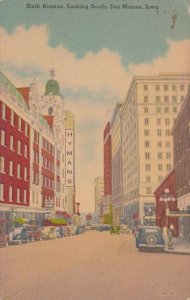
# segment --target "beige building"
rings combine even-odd
[[[146,223],[151,215],[153,221],[156,213],[154,205],[155,201],[153,193],[157,186],[171,169],[173,165],[173,144],[171,132],[172,127],[190,86],[190,74],[185,75],[179,74],[161,74],[163,75],[153,76],[134,77],[130,87],[121,113],[122,135],[123,180],[123,209],[128,221],[131,226],[141,223]]]
[[[103,213],[103,205],[102,207],[103,203],[104,191],[104,178],[102,177],[96,177],[94,181],[94,187],[95,203],[95,212],[100,214],[101,216]]]

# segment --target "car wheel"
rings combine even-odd
[[[147,244],[151,246],[156,244],[157,242],[157,238],[153,235],[149,235],[146,239]]]

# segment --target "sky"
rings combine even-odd
[[[76,201],[81,203],[80,211],[90,212],[94,210],[94,179],[98,176],[103,176],[103,132],[105,125],[110,119],[116,103],[124,101],[133,76],[138,75],[155,75],[159,73],[178,72],[190,72],[190,0],[131,0],[125,1],[117,0],[107,0],[103,1],[93,0],[32,1],[18,0],[0,0],[0,7],[0,62],[2,72],[12,81],[15,86],[29,86],[35,76],[38,83],[39,93],[43,95],[46,82],[49,78],[49,70],[54,67],[56,74],[56,80],[60,83],[61,92],[64,97],[65,109],[70,109],[75,116],[76,136]],[[91,8],[91,4],[107,8]],[[122,9],[122,4],[128,5],[129,9]],[[129,8],[133,6],[142,6],[142,9]],[[47,5],[55,5],[57,8],[48,8]],[[172,18],[175,14],[177,16],[174,24]],[[110,4],[116,6],[121,8],[110,8]],[[80,8],[70,8],[76,4]],[[33,4],[41,8],[32,8]],[[147,8],[151,6],[159,8]]]

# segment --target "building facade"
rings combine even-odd
[[[111,138],[112,160],[112,208],[113,220],[113,224],[119,224],[121,220],[121,218],[123,214],[122,210],[123,206],[122,187],[122,161],[121,128],[121,120],[120,116],[122,107],[122,103],[117,103],[110,123],[111,127],[111,134],[112,132]]]
[[[134,77],[124,103],[121,115],[122,137],[123,181],[123,208],[129,224],[133,226],[144,223],[144,219],[147,210],[155,211],[155,201],[153,192],[166,175],[172,170],[173,164],[173,141],[171,131],[175,120],[182,104],[187,94],[190,82],[190,75],[164,74],[163,75],[153,76]],[[155,213],[154,213],[151,220],[155,220]]]
[[[174,166],[176,174],[176,187],[178,208],[180,213],[179,222],[180,235],[183,237],[188,238],[190,233],[190,92],[189,92],[182,106],[177,119],[175,123],[173,128],[174,150]]]
[[[104,189],[104,178],[102,177],[96,177],[94,181],[94,194],[95,208],[95,212],[100,216],[104,215],[103,214],[103,205]]]

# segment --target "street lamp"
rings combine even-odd
[[[169,207],[168,203],[171,201],[176,201],[176,198],[170,194],[170,191],[167,187],[164,191],[164,193],[159,199],[160,202],[165,202],[166,218],[166,227],[168,231],[168,219],[169,211]],[[172,234],[173,233],[169,232],[168,237],[168,248],[169,250],[173,250]]]

